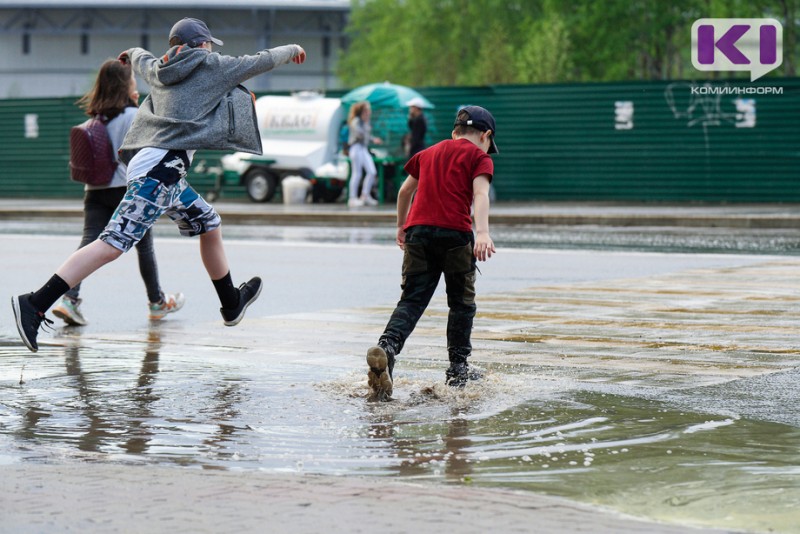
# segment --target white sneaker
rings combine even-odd
[[[361,198],[361,200],[364,205],[371,206],[376,206],[380,203],[377,200],[370,195],[368,195]]]
[[[176,312],[182,308],[185,302],[185,296],[179,292],[174,294],[166,293],[165,292],[163,301],[159,303],[149,303],[149,320],[160,320],[168,314]]]
[[[356,198],[350,198],[348,201],[348,207],[360,207],[364,206],[364,202],[362,199]]]
[[[61,301],[52,311],[55,316],[64,320],[67,325],[72,326],[84,326],[88,324],[88,322],[82,314],[80,307],[82,299],[78,299],[74,300],[67,296],[63,296]]]

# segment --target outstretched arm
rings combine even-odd
[[[476,237],[474,249],[474,255],[478,261],[486,261],[492,254],[496,252],[494,244],[489,234],[489,224],[488,220],[489,212],[489,193],[490,183],[488,174],[481,174],[473,180],[473,200]]]
[[[237,57],[215,54],[229,78],[237,83],[241,83],[257,75],[271,70],[278,66],[291,62],[302,64],[306,59],[306,53],[303,48],[295,44],[291,44],[260,51],[253,55],[246,55]],[[148,84],[152,84],[149,74],[153,64],[159,60],[149,52],[140,48],[131,48],[121,53],[118,57],[119,61],[125,64],[130,63],[136,73],[144,77]]]
[[[306,60],[306,53],[303,48],[296,44],[291,44],[264,50],[252,55],[247,55],[235,57],[218,55],[224,71],[228,73],[229,79],[241,83],[255,76],[269,71],[279,66],[292,62],[300,64]]]

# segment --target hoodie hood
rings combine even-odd
[[[203,64],[210,51],[204,48],[191,48],[185,45],[181,45],[170,48],[162,57],[155,66],[155,77],[165,86],[173,85],[182,81],[191,75],[199,67]]]

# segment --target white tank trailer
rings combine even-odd
[[[346,184],[349,173],[349,163],[341,154],[339,136],[345,117],[340,99],[326,98],[317,93],[303,92],[290,96],[266,96],[258,98],[255,103],[257,118],[262,140],[263,154],[257,155],[238,152],[221,158],[224,184],[244,184],[248,195],[255,202],[265,202],[271,200],[285,177],[299,175],[311,181],[313,200],[318,201],[333,202],[340,196]]]

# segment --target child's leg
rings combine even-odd
[[[445,274],[447,298],[449,309],[447,328],[448,354],[451,363],[465,362],[471,354],[471,333],[476,312],[475,295],[475,271],[464,274]]]
[[[52,325],[52,320],[46,319],[45,312],[63,295],[72,287],[103,265],[117,258],[121,255],[120,251],[101,241],[97,240],[74,252],[58,270],[40,289],[35,292],[12,297],[11,302],[17,328],[22,340],[29,349],[35,353],[38,349],[37,339],[39,327],[44,320]]]
[[[176,222],[183,236],[200,236],[200,244],[201,258],[218,294],[222,306],[220,310],[226,326],[234,326],[240,322],[246,310],[259,296],[262,288],[262,282],[259,277],[255,277],[237,288],[233,284],[226,255],[224,249],[220,227],[221,220],[218,214],[188,183],[185,179],[181,179],[175,186],[178,190],[173,203],[166,212],[171,219]]]
[[[221,219],[218,214],[183,178],[175,187],[180,188],[181,192],[177,197],[177,202],[165,212],[177,224],[182,235],[187,236],[199,236],[201,260],[218,294],[222,308],[229,309],[234,308],[239,305],[240,296],[237,287],[233,284],[222,238],[221,227]]]
[[[224,249],[221,231],[221,227],[215,229],[207,232],[200,235],[200,252],[203,263],[209,275],[212,280],[217,280],[229,273],[229,266]]]
[[[200,246],[201,258],[218,295],[222,308],[231,309],[239,306],[240,293],[233,283],[222,240],[221,230],[219,227],[211,231],[200,235]]]
[[[18,330],[23,341],[29,349],[35,352],[39,349],[37,343],[38,329],[43,321],[49,321],[44,314],[57,299],[103,265],[112,261],[135,245],[164,211],[147,197],[162,190],[158,185],[143,179],[129,182],[126,194],[98,239],[73,253],[44,286],[36,292],[12,297],[12,306]]]
[[[442,272],[426,272],[404,274],[401,298],[391,316],[379,341],[379,345],[384,345],[392,351],[394,355],[399,354],[403,347],[406,340],[413,331],[417,323],[427,307],[436,289]],[[410,247],[406,247],[407,254]],[[408,263],[404,261],[404,266]]]
[[[154,209],[149,199],[141,196],[140,182],[134,181],[129,184],[127,192],[103,231],[97,239],[74,252],[56,271],[55,276],[66,284],[68,289],[75,286],[102,266],[118,258],[122,253],[127,251],[139,241],[164,210]],[[40,288],[34,295],[33,303],[40,312],[45,312],[61,295],[53,296],[58,283],[52,291],[43,292]]]
[[[368,384],[373,392],[373,397],[379,400],[387,400],[393,393],[393,371],[396,355],[400,353],[407,338],[411,334],[433,295],[438,284],[440,273],[428,272],[404,275],[402,296],[390,318],[376,346],[372,347],[367,351],[368,377]]]
[[[259,277],[254,277],[247,282],[242,284],[237,289],[233,284],[226,256],[224,250],[220,227],[200,235],[201,249],[201,256],[204,264],[220,299],[221,306],[220,311],[226,326],[234,326],[241,321],[247,308],[259,297],[263,284]]]
[[[481,376],[477,373],[471,373],[466,359],[471,355],[471,333],[476,312],[475,295],[475,260],[473,252],[474,244],[472,234],[465,234],[467,243],[459,246],[448,248],[445,259],[445,278],[447,298],[449,310],[447,329],[448,353],[450,365],[446,373],[446,384],[456,387],[463,387],[469,379],[476,379]]]
[[[413,229],[406,234],[402,272],[403,277],[401,298],[391,316],[376,346],[372,347],[367,351],[368,383],[373,392],[373,397],[379,400],[385,400],[392,395],[393,388],[393,369],[396,355],[400,353],[406,340],[411,333],[432,298],[441,276],[441,270],[427,248],[430,243],[426,236],[419,234],[419,229]]]
[[[97,240],[76,251],[57,269],[56,274],[60,277],[72,288],[79,283],[102,266],[116,259],[121,256],[123,252],[100,240]]]

